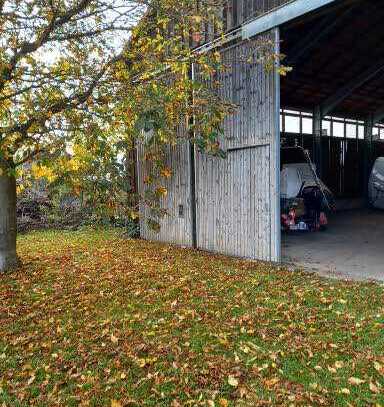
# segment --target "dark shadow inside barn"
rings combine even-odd
[[[329,214],[327,230],[321,232],[291,231],[282,234],[282,259],[286,262],[292,262],[325,273],[334,273],[357,278],[382,278],[384,265],[382,247],[384,240],[384,207],[380,210],[381,202],[375,200],[369,187],[370,176],[375,162],[380,157],[384,157],[384,49],[382,45],[384,38],[384,3],[380,1],[366,0],[362,1],[342,1],[290,22],[280,28],[281,52],[286,55],[285,63],[294,70],[281,80],[281,116],[280,125],[282,147],[300,146],[307,150],[320,179],[334,194],[336,210]],[[378,175],[384,182],[384,172]]]

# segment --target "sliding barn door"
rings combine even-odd
[[[226,118],[224,126],[225,134],[221,144],[227,155],[227,159],[217,158],[196,151],[196,227],[198,248],[207,250],[242,257],[272,261],[280,261],[279,183],[280,165],[279,108],[279,83],[277,62],[265,65],[265,49],[269,46],[272,53],[278,53],[278,30],[274,31],[253,40],[245,41],[222,52],[222,56],[225,67],[214,80],[220,82],[219,95],[237,106],[235,113]],[[195,77],[199,77],[198,68],[195,67]]]

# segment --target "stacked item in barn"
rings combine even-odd
[[[370,204],[374,207],[378,209],[384,209],[384,157],[379,157],[376,161],[373,167],[370,178],[368,187]]]
[[[334,205],[334,201],[332,193],[318,177],[314,166],[310,159],[308,152],[300,147],[287,147],[282,149],[281,178],[281,225],[283,231],[311,231],[324,230],[328,223],[327,212],[333,209]]]

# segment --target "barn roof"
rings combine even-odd
[[[281,27],[281,50],[287,57],[285,63],[293,67],[293,71],[281,81],[281,106],[309,110],[321,105],[326,115],[341,115],[360,119],[364,119],[370,114],[381,120],[384,116],[384,2],[375,0],[356,0],[354,1],[341,1],[335,6],[290,22]]]

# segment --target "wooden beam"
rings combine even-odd
[[[251,21],[217,39],[207,43],[194,49],[194,53],[205,53],[210,51],[210,50],[222,47],[234,41],[248,39],[256,36],[262,33],[269,31],[293,20],[301,16],[322,8],[322,7],[333,4],[337,4],[337,0],[291,0],[291,1],[255,18]],[[362,1],[360,0],[349,0],[352,1]]]
[[[373,115],[373,123],[375,124],[381,122],[384,118],[384,106],[376,110],[376,111]]]
[[[364,124],[364,139],[367,141],[371,142],[372,140],[372,136],[374,123],[375,123],[372,115],[370,115],[365,119]]]
[[[296,44],[294,48],[289,52],[286,63],[289,65],[295,65],[307,55],[309,51],[315,47],[325,38],[338,26],[342,24],[352,13],[355,9],[357,5],[350,7],[342,13],[342,14],[335,18],[333,14],[327,15],[311,30],[309,34]]]
[[[384,60],[380,60],[379,62],[372,66],[362,73],[357,77],[353,79],[325,100],[321,105],[321,109],[323,116],[327,115],[332,111],[343,101],[349,96],[357,89],[373,78],[378,74],[384,70]]]
[[[257,35],[270,30],[301,16],[307,14],[327,5],[334,3],[336,0],[294,0],[277,8],[257,18],[249,23],[242,26],[242,39],[248,39]]]
[[[314,146],[314,159],[319,177],[322,178],[322,145],[321,141],[322,135],[322,119],[323,117],[321,109],[318,105],[313,112],[313,124]]]
[[[364,137],[365,141],[363,149],[363,171],[364,191],[364,195],[368,204],[368,185],[372,159],[373,159],[373,149],[372,145],[373,139],[373,129],[374,123],[372,114],[365,118],[364,127]]]

